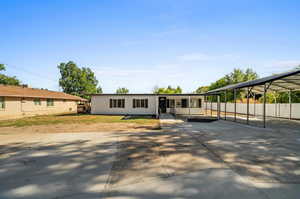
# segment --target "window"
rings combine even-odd
[[[47,106],[54,106],[54,100],[52,99],[47,99]]]
[[[175,108],[175,100],[173,99],[167,99],[167,108]]]
[[[35,98],[37,99],[34,99],[34,103],[35,105],[39,105],[40,107],[41,103],[41,100],[39,98]]]
[[[125,99],[110,99],[109,106],[111,108],[125,108]]]
[[[187,108],[188,106],[188,100],[186,99],[181,99],[181,107],[183,108]]]
[[[148,108],[148,99],[133,99],[133,108]]]
[[[0,109],[5,109],[5,101],[4,97],[0,97]]]

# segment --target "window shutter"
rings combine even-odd
[[[110,99],[109,107],[112,108],[112,99]]]
[[[136,108],[136,101],[137,100],[133,99],[133,108]]]
[[[148,108],[148,99],[145,99],[145,108]]]
[[[197,107],[201,108],[202,106],[202,99],[199,99],[199,106]]]

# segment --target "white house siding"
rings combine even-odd
[[[5,108],[3,109],[0,108],[0,119],[2,120],[29,116],[42,115],[54,114],[71,113],[77,113],[77,102],[72,100],[68,100],[56,99],[54,101],[54,106],[47,106],[47,102],[46,99],[40,99],[41,101],[41,105],[35,105],[34,102],[34,98],[30,98],[10,97],[5,97]]]
[[[91,113],[94,114],[114,114],[119,115],[117,114],[124,115],[157,115],[158,111],[158,96],[144,95],[131,95],[125,96],[127,95],[96,95],[91,97]],[[133,99],[148,99],[148,108],[133,108]],[[125,107],[123,108],[110,108],[110,99],[125,99]]]

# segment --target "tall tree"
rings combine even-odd
[[[153,93],[156,94],[181,94],[182,92],[182,90],[180,86],[178,86],[175,88],[174,88],[169,85],[167,88],[160,88],[156,86],[155,88],[154,86]]]
[[[129,89],[128,89],[124,87],[120,88],[119,87],[116,91],[116,94],[128,94],[129,93]]]
[[[95,93],[99,93],[103,92],[101,87],[97,87],[98,83],[98,81],[93,71],[89,68],[85,67],[81,68],[76,65],[76,63],[69,61],[70,62],[58,64],[58,68],[61,76],[59,80],[59,84],[62,89],[66,93],[79,96],[84,98],[89,99],[89,95],[87,94]]]
[[[3,74],[0,74],[0,84],[9,85],[20,85],[21,83],[20,79],[19,81],[14,75],[13,77],[7,76]],[[4,64],[0,64],[0,71],[5,71],[6,69],[5,65]]]
[[[249,68],[244,71],[245,70],[238,69],[236,68],[230,73],[221,78],[216,81],[212,83],[208,86],[200,87],[194,92],[196,92],[204,88],[208,89],[206,91],[212,90],[223,87],[228,85],[235,84],[247,81],[256,79],[258,78],[258,74],[251,69]],[[227,99],[229,100],[233,100],[234,96],[232,91],[228,91],[227,94]],[[237,97],[239,98],[243,96],[244,94],[239,91],[238,90]],[[221,94],[221,101],[224,101],[224,94]]]
[[[209,88],[209,86],[201,86],[199,87],[198,87],[194,93],[198,94],[207,92]]]

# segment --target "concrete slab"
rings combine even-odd
[[[69,134],[49,134],[28,136],[26,139],[15,139],[14,142],[9,142],[9,136],[1,136],[1,140],[7,138],[5,142],[0,144],[0,159],[1,163],[0,170],[0,199],[26,198],[30,199],[41,198],[49,199],[58,198],[99,198],[104,189],[114,157],[115,150],[115,138],[93,133]]]
[[[112,199],[173,198],[181,199],[186,198],[256,198],[261,199],[286,198],[297,199],[300,194],[299,183],[299,133],[284,131],[277,132],[271,129],[263,129],[221,121],[209,123],[189,123],[173,118],[166,117],[161,120],[162,130],[106,133],[82,133],[36,134],[15,136],[7,135],[0,135],[0,199],[32,198],[55,199],[83,198],[87,199],[102,198]]]

